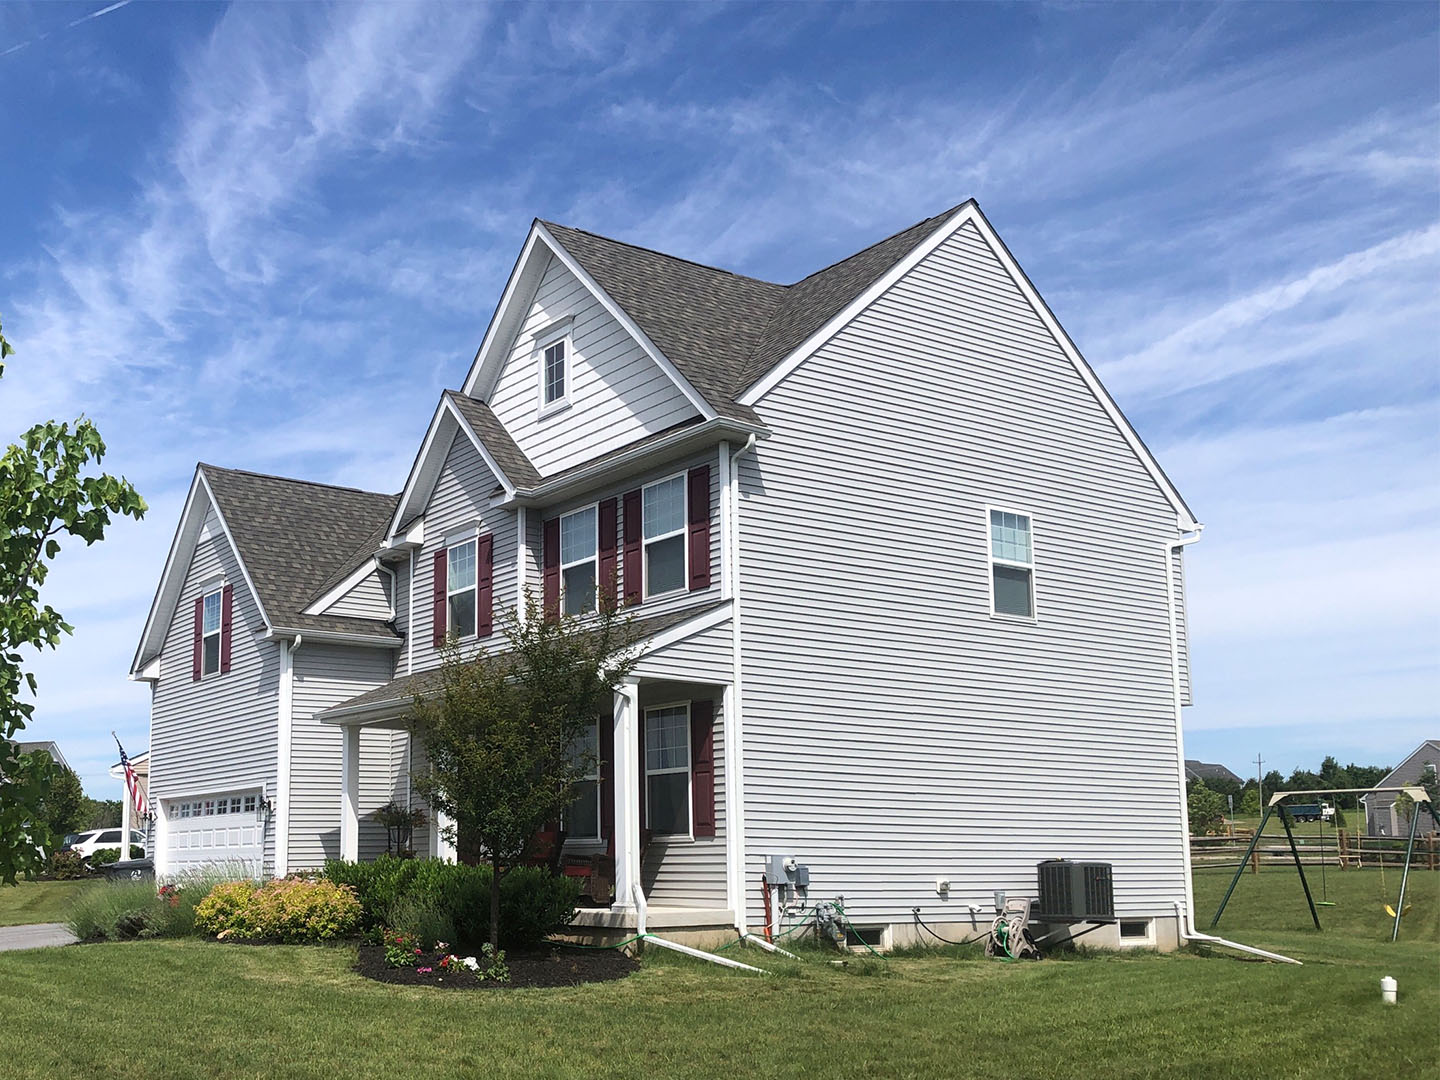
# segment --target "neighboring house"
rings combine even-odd
[[[17,746],[20,753],[25,754],[40,750],[46,751],[54,762],[66,770],[71,769],[56,742],[47,740],[31,741],[23,741],[9,740]]]
[[[1186,781],[1200,780],[1207,783],[1218,780],[1244,785],[1244,781],[1224,765],[1212,763],[1207,763],[1192,759],[1185,759]]]
[[[1440,764],[1440,739],[1426,739],[1394,769],[1376,784],[1377,788],[1413,785],[1427,775],[1433,777]],[[1399,793],[1392,791],[1387,792],[1373,791],[1360,800],[1364,807],[1368,835],[1386,836],[1409,835],[1410,819],[1396,812],[1394,804]],[[1425,831],[1426,821],[1422,818],[1419,830]]]
[[[153,685],[150,776],[159,871],[236,856],[279,874],[384,851],[385,833],[369,816],[387,799],[416,800],[408,779],[425,762],[403,719],[415,695],[435,691],[444,634],[496,648],[502,617],[532,590],[549,605],[584,613],[612,580],[646,636],[645,655],[593,736],[603,763],[566,820],[569,852],[614,852],[615,907],[580,913],[580,926],[631,927],[643,893],[651,924],[699,935],[761,924],[766,856],[792,856],[809,867],[811,901],[842,895],[852,920],[894,943],[915,939],[914,910],[933,926],[959,928],[991,908],[995,890],[1034,896],[1037,862],[1057,856],[1113,862],[1116,909],[1135,941],[1176,944],[1175,904],[1190,902],[1180,707],[1190,700],[1182,551],[1201,527],[981,213],[968,201],[789,286],[772,284],[536,220],[462,388],[444,392],[398,497],[199,465],[132,670]],[[416,847],[449,857],[436,822]]]

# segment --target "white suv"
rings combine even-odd
[[[85,858],[92,856],[97,850],[108,848],[121,848],[122,829],[112,828],[66,835],[62,850],[72,851]],[[145,844],[144,834],[137,830],[131,830],[131,843],[144,849]],[[121,859],[128,858],[129,853],[121,850]]]

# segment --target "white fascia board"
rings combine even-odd
[[[399,650],[404,644],[403,639],[363,634],[310,629],[301,629],[279,626],[268,628],[263,636],[263,640],[291,640],[299,638],[306,642],[328,643]]]
[[[302,613],[309,615],[322,614],[371,575],[377,572],[375,560],[372,558],[371,562],[363,563],[344,579],[321,597],[303,609]]]
[[[513,497],[516,489],[474,430],[448,396],[442,394],[395,510],[382,549],[395,549],[409,542],[409,530],[402,536],[398,532],[403,521],[423,515],[424,507],[416,509],[414,505],[417,499],[427,504],[444,461],[435,461],[435,454],[448,454],[453,440],[453,434],[458,431],[465,433],[508,497]]]
[[[488,399],[508,353],[509,336],[501,331],[510,324],[511,304],[529,301],[531,290],[519,287],[538,256],[547,255],[559,260],[643,349],[651,359],[686,397],[702,418],[711,420],[718,415],[704,398],[622,308],[592,277],[538,219],[532,229],[505,289],[502,298],[464,386],[467,395]]]
[[[757,402],[963,226],[973,224],[1095,397],[1175,510],[1179,530],[1186,533],[1201,527],[1142,440],[1108,393],[1069,336],[974,201],[970,200],[924,241],[756,383],[737,397],[739,403],[753,407]]]
[[[238,546],[234,540],[223,511],[210,490],[202,469],[199,473],[200,479],[210,500],[229,546],[252,598],[260,614],[262,620],[268,631],[273,625],[264,607],[262,599],[255,587]]]
[[[134,680],[146,679],[145,671],[150,665],[151,660],[158,660],[159,648],[147,652],[147,646],[161,610],[166,602],[167,592],[173,584],[178,596],[179,585],[172,581],[179,553],[188,531],[191,537],[191,545],[203,524],[203,515],[209,508],[209,489],[202,486],[199,467],[197,467],[174,534],[154,597],[130,668],[129,677]],[[199,513],[199,521],[192,521],[192,515]]]

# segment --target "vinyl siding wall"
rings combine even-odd
[[[291,812],[289,830],[289,869],[294,870],[318,867],[326,858],[339,858],[342,775],[342,729],[316,720],[315,714],[388,681],[394,674],[394,652],[388,650],[304,643],[293,655],[291,761]],[[368,815],[395,796],[405,796],[406,773],[396,766],[396,744],[404,746],[405,733],[370,728],[361,732],[359,857],[367,860],[386,851],[386,831]]]
[[[552,257],[488,402],[497,416],[538,470],[545,476],[582,462],[697,415],[693,407],[676,386],[590,292],[560,262]],[[542,418],[538,417],[540,384],[535,335],[568,316],[572,319],[570,407]]]
[[[642,884],[648,903],[663,906],[722,908],[726,906],[726,839],[723,702],[717,693],[714,697],[714,740],[716,827],[716,837],[699,839],[653,839],[645,851],[641,872]],[[683,700],[694,700],[709,696],[704,688],[646,684],[641,687],[641,709]]]
[[[326,614],[385,620],[391,618],[389,591],[389,577],[376,572],[369,575],[325,610]]]
[[[262,790],[267,797],[275,796],[279,665],[279,645],[261,640],[263,620],[213,508],[206,518],[160,656],[161,676],[152,689],[149,792],[153,805],[156,800],[241,790]],[[222,582],[233,586],[231,671],[192,681],[194,600]],[[267,873],[273,865],[274,841],[273,824],[265,831],[264,858]]]
[[[404,674],[408,655],[413,655],[413,671],[439,666],[442,654],[433,645],[433,589],[435,554],[446,546],[446,537],[478,525],[480,532],[493,534],[494,634],[484,644],[493,647],[503,641],[501,616],[504,609],[513,605],[516,593],[516,512],[511,509],[494,509],[488,506],[497,481],[467,436],[460,432],[454,438],[424,516],[425,543],[416,556],[414,579],[413,636],[399,656],[400,674]],[[410,635],[408,593],[401,589],[407,607],[403,613],[396,607],[402,631]],[[408,570],[403,564],[397,568],[397,578],[408,577]],[[478,643],[472,637],[461,644],[469,649]]]
[[[929,920],[964,919],[967,903],[989,909],[994,889],[1034,896],[1036,862],[1056,856],[1114,861],[1118,912],[1168,914],[1185,885],[1164,544],[1176,536],[1174,511],[973,227],[956,234],[757,404],[775,435],[741,460],[747,885],[750,922],[758,922],[760,856],[791,853],[811,866],[812,900],[843,894],[853,919],[909,923],[913,905]],[[990,617],[987,502],[1033,514],[1038,620],[1033,626]],[[937,877],[953,882],[948,901],[934,892]]]

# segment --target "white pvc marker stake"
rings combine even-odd
[[[1381,979],[1380,983],[1383,1003],[1393,1005],[1397,1003],[1397,995],[1398,985],[1396,980],[1390,976],[1386,976]]]

